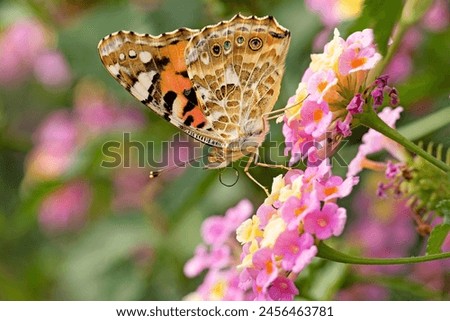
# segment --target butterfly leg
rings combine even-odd
[[[270,164],[258,162],[255,162],[255,165],[268,168],[282,169],[288,171],[292,169],[293,168],[284,165],[278,164]]]
[[[254,160],[255,156],[255,154],[252,154],[249,159],[244,169],[245,174],[256,184],[261,188],[262,188],[268,197],[270,194],[267,188],[264,186],[251,175],[249,171],[250,166]]]
[[[297,106],[303,103],[305,99],[309,96],[309,94],[302,100],[292,105],[287,106],[283,108],[275,110],[273,110],[263,115],[267,120],[271,120],[276,119],[282,116],[286,110],[288,110]]]

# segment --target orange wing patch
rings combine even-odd
[[[192,126],[196,128],[201,128],[205,126],[206,122],[205,116],[199,106],[196,94],[191,81],[188,76],[184,56],[184,51],[186,47],[187,41],[181,41],[166,47],[159,48],[159,54],[163,57],[168,57],[168,63],[161,72],[161,90],[164,96],[165,102],[170,105],[172,114],[183,122],[187,126]]]

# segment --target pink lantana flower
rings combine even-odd
[[[240,273],[236,267],[242,258],[235,250],[239,245],[235,238],[236,228],[252,214],[253,210],[251,203],[247,200],[243,200],[234,207],[227,210],[225,216],[213,216],[205,220],[202,226],[202,235],[204,243],[197,246],[194,256],[185,263],[184,270],[184,274],[190,278],[198,276],[204,270],[208,271],[205,278],[196,291],[188,295],[185,299],[190,300],[198,299],[203,300],[247,300],[251,298],[253,294],[249,292],[249,288],[240,287]]]
[[[314,239],[310,234],[306,233],[299,235],[299,233],[295,231],[285,231],[278,237],[274,247],[274,253],[276,256],[281,258],[281,265],[283,269],[287,271],[291,270],[295,273],[301,272],[311,261],[317,253],[317,249],[314,243]]]
[[[350,177],[344,180],[339,176],[332,176],[324,182],[318,182],[315,186],[317,189],[320,198],[326,201],[338,198],[342,198],[348,196],[352,190],[353,186],[355,186],[358,182],[358,177]]]
[[[214,270],[209,270],[205,277],[203,282],[196,291],[196,292],[189,295],[185,298],[186,300],[193,299],[197,299],[207,301],[229,301],[234,300],[238,301],[245,300],[245,293],[238,287],[239,281],[239,276],[236,270],[220,270],[212,269]]]
[[[346,220],[346,210],[333,203],[326,203],[321,210],[313,212],[309,214],[305,217],[304,224],[305,231],[309,233],[313,234],[319,239],[326,239],[332,236],[339,236],[343,230]]]
[[[263,293],[265,293],[272,282],[278,275],[278,270],[273,251],[267,248],[262,248],[254,253],[252,262],[254,268],[257,272],[256,280],[255,284],[259,289]]]
[[[271,286],[268,290],[268,296],[271,300],[276,301],[292,301],[295,296],[299,294],[299,292],[295,285],[293,281],[285,277],[279,276],[273,281]]]
[[[201,230],[202,237],[206,244],[213,244],[220,245],[224,243],[228,239],[230,232],[228,227],[227,227],[225,218],[221,216],[210,216],[203,222]]]
[[[307,84],[307,89],[310,94],[311,99],[320,103],[322,102],[324,96],[333,86],[337,84],[338,80],[333,70],[321,70],[316,72],[309,77]]]
[[[289,197],[286,201],[281,208],[281,215],[283,219],[287,222],[287,229],[292,230],[298,229],[299,225],[308,213],[317,209],[320,207],[320,203],[316,193],[313,192],[307,195],[304,195],[300,198],[293,196]]]
[[[271,193],[252,218],[244,222],[237,230],[237,239],[242,243],[240,287],[252,291],[253,297],[258,300],[272,300],[271,290],[274,286],[279,290],[274,284],[275,280],[293,279],[310,264],[317,253],[313,235],[318,239],[325,239],[341,233],[346,219],[346,211],[335,203],[339,198],[344,197],[350,193],[352,188],[357,182],[357,178],[345,179],[332,175],[330,163],[327,158],[315,167],[309,167],[304,171],[296,169],[290,170],[283,176],[277,176],[274,180]],[[313,227],[310,232],[307,228],[307,217],[326,220],[326,226],[319,228]],[[291,286],[285,284],[287,293],[285,298],[292,298]]]
[[[326,103],[319,103],[312,100],[307,99],[304,103],[301,112],[301,121],[300,123],[304,128],[305,133],[314,137],[319,137],[325,133],[332,119],[332,113],[330,112]]]
[[[308,166],[318,164],[335,153],[342,139],[351,135],[352,127],[358,123],[357,115],[362,113],[365,106],[369,103],[366,96],[372,94],[373,107],[381,105],[386,95],[398,104],[398,94],[394,89],[388,87],[386,82],[366,83],[369,73],[381,59],[381,55],[377,51],[372,30],[366,29],[359,32],[355,32],[346,39],[341,38],[339,32],[335,30],[333,39],[324,46],[323,53],[311,55],[311,62],[302,78],[295,95],[288,100],[288,107],[285,113],[283,131],[286,145],[285,154],[290,156],[290,165],[308,157]]]

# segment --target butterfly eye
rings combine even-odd
[[[236,44],[239,46],[243,44],[245,39],[244,38],[243,36],[240,36],[236,38]]]
[[[214,44],[211,49],[213,55],[215,56],[219,56],[221,52],[221,46],[218,44]]]
[[[227,39],[224,43],[223,48],[224,46],[224,51],[227,51],[231,49],[231,42],[228,40]]]
[[[251,49],[255,51],[259,50],[262,46],[263,42],[262,41],[259,37],[255,37],[249,40],[249,45]]]

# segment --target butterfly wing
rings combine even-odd
[[[102,62],[110,74],[135,97],[154,111],[191,136],[205,143],[219,147],[224,144],[220,137],[215,134],[210,123],[206,118],[197,100],[197,96],[187,73],[184,56],[186,47],[189,41],[198,30],[183,28],[170,33],[166,33],[156,37],[146,34],[141,34],[125,31],[119,31],[103,38],[98,45],[99,54]]]
[[[290,34],[288,30],[279,25],[273,17],[244,17],[238,14],[229,21],[222,22],[216,25],[206,27],[192,37],[186,48],[186,59],[187,71],[192,81],[200,106],[203,106],[206,118],[216,132],[225,140],[228,145],[245,140],[255,140],[256,145],[260,145],[269,128],[266,119],[262,116],[272,110],[279,94],[286,56],[290,40]]]

